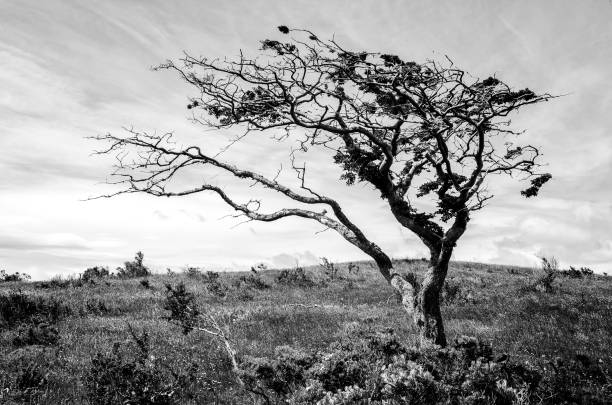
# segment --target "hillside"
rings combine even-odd
[[[137,338],[145,330],[148,334],[151,356],[176,370],[187,370],[192,362],[197,365],[200,380],[191,382],[191,388],[206,386],[210,396],[221,403],[242,403],[251,401],[236,383],[226,353],[213,337],[203,332],[182,333],[181,328],[164,319],[169,313],[164,307],[167,283],[174,286],[181,282],[195,294],[201,313],[212,315],[227,331],[238,356],[273,357],[277,346],[322,350],[354,325],[375,330],[392,329],[407,346],[416,344],[415,331],[390,288],[369,262],[362,262],[349,273],[347,263],[338,265],[338,277],[332,280],[318,267],[307,268],[302,282],[289,270],[279,282],[280,270],[260,270],[256,276],[249,273],[220,273],[218,277],[197,271],[159,275],[132,279],[102,278],[91,281],[11,282],[0,283],[0,368],[0,403],[84,403],[87,399],[86,381],[98,353],[112,353],[114,343],[132,340],[130,327]],[[612,362],[612,278],[598,275],[580,278],[556,277],[551,293],[532,288],[538,270],[471,263],[452,263],[443,297],[443,311],[449,342],[466,335],[491,343],[494,353],[507,353],[513,361],[544,366],[554,358],[570,359],[579,354],[599,363],[609,372]],[[419,261],[399,261],[395,264],[407,272],[423,273],[426,263]],[[34,298],[38,306],[24,301],[23,296]]]

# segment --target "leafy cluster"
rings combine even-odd
[[[506,354],[495,358],[490,346],[472,338],[464,337],[457,339],[451,347],[443,349],[434,347],[419,349],[405,347],[392,331],[377,332],[354,329],[322,352],[309,352],[286,347],[278,347],[273,358],[244,357],[241,366],[241,378],[252,390],[267,398],[295,404],[331,404],[354,403],[389,404],[420,403],[435,404],[496,404],[535,403],[549,404],[566,403],[583,403],[604,404],[612,386],[610,378],[599,364],[590,363],[583,355],[583,361],[571,361],[565,365],[558,359],[550,371],[543,373],[534,365],[511,362]]]
[[[186,334],[193,330],[193,329],[197,324],[200,313],[196,301],[194,294],[188,291],[182,282],[174,286],[167,284],[166,287],[166,298],[164,306],[164,309],[170,311],[170,315],[166,319],[177,322],[183,329],[183,333]]]
[[[132,340],[126,343],[115,343],[109,353],[100,352],[95,355],[91,362],[90,368],[82,380],[90,403],[97,405],[126,404],[156,404],[160,405],[181,404],[196,398],[196,392],[194,388],[204,383],[198,375],[198,368],[197,364],[191,364],[177,372],[170,367],[152,353],[149,336],[146,331],[139,335],[131,329]]]
[[[16,272],[11,274],[6,272],[6,270],[2,269],[0,271],[0,283],[5,282],[16,282],[25,281],[30,279],[30,276],[26,273],[22,273]]]
[[[149,276],[151,274],[149,268],[144,265],[143,262],[144,256],[142,252],[137,252],[133,261],[128,261],[124,263],[124,267],[117,268],[117,277],[125,279],[126,278],[132,278]]]

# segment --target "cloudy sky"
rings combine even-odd
[[[124,125],[143,130],[170,131],[214,148],[227,134],[205,132],[187,120],[186,99],[192,92],[170,72],[152,72],[149,67],[182,55],[183,49],[197,55],[234,57],[241,50],[254,56],[259,46],[258,40],[277,36],[276,25],[310,28],[322,38],[334,37],[348,48],[397,54],[404,59],[419,61],[450,56],[456,64],[480,78],[494,74],[513,85],[566,96],[524,110],[513,119],[517,128],[526,129],[529,142],[540,145],[555,179],[544,188],[539,198],[526,200],[518,194],[525,185],[506,181],[490,185],[496,195],[487,208],[477,214],[455,252],[455,259],[508,264],[533,265],[538,255],[554,255],[565,265],[586,265],[600,271],[610,271],[612,263],[612,138],[608,132],[612,126],[612,3],[608,1],[325,1],[104,1],[0,0],[0,269],[29,272],[35,279],[78,272],[93,264],[109,265],[112,269],[141,249],[147,262],[158,271],[190,265],[225,269],[263,261],[276,266],[311,263],[322,255],[338,261],[363,258],[359,251],[331,232],[322,232],[319,225],[293,219],[269,224],[251,223],[240,225],[227,215],[233,213],[211,194],[175,200],[134,195],[91,201],[82,200],[109,191],[104,183],[112,161],[90,155],[99,146],[85,137],[111,132],[119,133]],[[395,257],[422,257],[426,252],[414,236],[398,227],[375,192],[363,187],[338,187],[337,177],[312,169],[313,182],[340,200],[369,236]],[[260,140],[232,150],[227,159],[267,172],[275,168],[268,163],[286,155],[289,147]]]

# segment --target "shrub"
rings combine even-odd
[[[86,269],[81,276],[81,279],[85,282],[95,282],[97,280],[104,278],[107,278],[111,275],[107,267],[97,266]]]
[[[86,299],[83,307],[81,310],[81,315],[85,316],[89,314],[99,316],[114,316],[119,315],[126,311],[123,309],[114,302],[109,303],[105,300],[98,297],[92,297]]]
[[[199,268],[189,266],[185,268],[184,273],[187,277],[197,279],[203,278],[204,274],[203,273]]]
[[[64,279],[59,276],[57,276],[48,281],[44,281],[40,282],[35,285],[37,288],[46,289],[55,289],[78,288],[82,287],[88,284],[95,284],[95,281],[93,279],[86,282],[81,278],[68,278]]]
[[[543,257],[541,259],[541,267],[542,273],[536,280],[533,287],[537,290],[545,292],[552,292],[554,289],[552,284],[556,278],[559,273],[558,268],[558,264],[557,259],[553,257],[549,258]]]
[[[229,288],[224,284],[216,280],[215,281],[209,282],[206,285],[206,290],[211,294],[218,297],[224,297],[228,294],[229,290]]]
[[[3,327],[12,327],[19,324],[41,324],[43,323],[52,324],[56,322],[64,316],[70,313],[70,309],[56,299],[29,295],[19,291],[12,291],[7,295],[0,295],[0,329]]]
[[[270,286],[262,280],[259,276],[255,275],[241,275],[235,282],[234,284],[236,288],[248,288],[258,290],[264,290],[270,288]]]
[[[457,282],[452,278],[448,278],[445,282],[441,294],[441,303],[446,304],[450,304],[455,303],[459,304],[472,303],[475,301],[471,291],[464,289],[461,284]]]
[[[143,263],[144,256],[142,252],[137,252],[133,261],[129,261],[124,263],[124,267],[117,268],[117,276],[124,279],[128,278],[132,278],[148,276],[151,274],[149,269]]]
[[[593,270],[587,267],[582,267],[578,269],[572,266],[567,270],[561,270],[560,269],[559,274],[566,277],[575,278],[591,277],[594,273]]]
[[[188,291],[182,282],[175,287],[169,284],[166,284],[166,294],[164,306],[164,309],[170,311],[170,315],[166,317],[167,320],[174,321],[178,323],[183,329],[183,333],[186,334],[190,332],[198,322],[198,317],[200,314],[195,298],[194,294]]]
[[[218,280],[220,276],[218,272],[210,271],[206,271],[203,276],[203,280],[208,283],[218,281]]]
[[[144,279],[140,281],[140,285],[146,289],[151,289],[152,287],[149,280],[148,279]]]
[[[460,338],[452,347],[444,349],[435,347],[420,350],[404,347],[392,331],[376,332],[354,329],[332,344],[323,352],[307,352],[284,347],[278,348],[273,359],[245,357],[241,365],[241,378],[253,391],[291,403],[317,403],[324,404],[359,403],[398,404],[402,403],[453,404],[511,404],[521,395],[532,393],[539,381],[539,374],[530,367],[493,360],[491,347],[472,338]]]
[[[29,274],[16,272],[11,274],[7,273],[3,268],[1,271],[0,269],[0,283],[3,282],[17,282],[26,281],[32,278],[28,275]]]
[[[85,390],[90,403],[102,405],[119,404],[180,404],[190,400],[196,399],[198,386],[202,386],[202,380],[198,375],[198,367],[194,364],[189,365],[184,371],[177,372],[152,354],[148,335],[145,331],[140,335],[135,333],[130,326],[132,341],[122,344],[116,343],[110,353],[99,353],[95,355],[88,370],[83,379]]]
[[[360,271],[360,266],[355,264],[351,262],[351,263],[348,264],[347,270],[349,275],[351,274],[358,275]]]
[[[48,346],[54,346],[59,342],[60,336],[57,328],[48,324],[39,324],[35,325],[23,326],[19,329],[18,334],[13,340],[13,344],[17,347],[35,345]]]
[[[324,272],[326,275],[330,280],[334,280],[336,279],[338,275],[339,269],[334,263],[330,261],[325,257],[321,257],[321,265],[323,268]]]
[[[260,270],[261,271],[267,270],[267,265],[264,263],[260,263],[255,266],[251,266],[250,271],[254,274],[258,274]]]
[[[554,359],[550,364],[549,373],[545,374],[541,386],[542,395],[554,399],[549,403],[554,403],[555,398],[558,402],[555,403],[568,403],[601,405],[609,403],[609,399],[612,398],[612,380],[602,361],[593,361],[586,356],[578,354],[572,359],[566,360],[559,358]]]
[[[292,286],[311,287],[315,285],[316,283],[308,277],[305,271],[302,267],[299,266],[294,269],[288,269],[282,270],[280,274],[276,278],[277,283]]]
[[[27,350],[23,350],[14,351],[12,356],[5,357],[2,362],[0,368],[0,403],[5,404],[35,404],[50,403],[48,400],[50,387],[53,383],[54,371],[60,368],[62,365],[58,359],[56,351],[51,351],[45,348],[37,348],[33,347]]]

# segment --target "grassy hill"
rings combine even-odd
[[[319,267],[307,268],[302,282],[291,271],[263,270],[256,275],[248,273],[219,273],[219,277],[196,271],[128,279],[105,278],[92,281],[0,282],[0,403],[85,403],[91,398],[92,360],[102,368],[101,359],[121,346],[118,342],[130,341],[137,346],[144,330],[148,335],[148,362],[161,362],[176,373],[198,366],[197,378],[190,380],[190,389],[209,391],[208,401],[217,400],[221,403],[248,403],[252,400],[237,384],[225,351],[215,338],[203,332],[182,333],[181,328],[165,319],[166,283],[175,286],[181,282],[194,294],[201,312],[212,315],[226,331],[239,357],[247,355],[258,357],[274,356],[276,347],[286,345],[306,350],[322,350],[356,325],[374,330],[392,330],[408,346],[416,344],[415,328],[390,288],[369,262],[359,262],[357,271],[348,272],[347,263],[338,265],[338,277],[332,281]],[[533,288],[538,275],[534,269],[456,262],[452,265],[443,295],[443,312],[449,342],[466,334],[491,343],[494,353],[507,353],[513,361],[545,368],[555,358],[569,359],[579,354],[601,364],[609,372],[612,368],[612,278],[598,275],[580,278],[556,277],[552,293]],[[404,271],[422,274],[426,267],[425,261],[403,260],[395,264]]]

